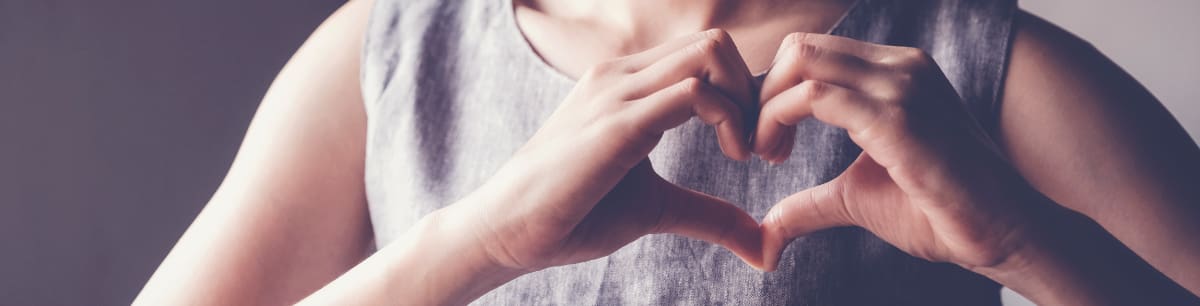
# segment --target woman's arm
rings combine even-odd
[[[361,38],[372,0],[360,0],[347,3],[320,26],[283,69],[264,98],[225,181],[148,282],[134,303],[145,305],[273,305],[293,303],[327,283],[363,259],[373,242],[364,197],[363,177],[365,118],[358,79]]]
[[[1022,13],[1019,18],[1000,118],[1000,134],[996,138],[1012,162],[1033,186],[1056,202],[1089,217],[1156,268],[1195,294],[1200,294],[1200,239],[1195,238],[1200,226],[1200,151],[1181,126],[1151,94],[1126,73],[1087,43],[1057,27],[1028,13]],[[1120,249],[1108,253],[1122,258]],[[1146,56],[1153,56],[1153,50],[1147,50]]]

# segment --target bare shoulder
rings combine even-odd
[[[1111,194],[1112,190],[1129,190],[1119,187],[1163,183],[1188,174],[1178,172],[1180,164],[1163,164],[1167,160],[1189,164],[1185,168],[1197,169],[1200,154],[1184,130],[1155,97],[1133,78],[1086,41],[1043,19],[1022,10],[1017,17],[1017,26],[1005,86],[997,138],[1009,156],[1030,181],[1052,196],[1065,200],[1063,204],[1086,213],[1120,197],[1085,205],[1082,194]],[[1101,179],[1112,174],[1121,174],[1125,179]]]
[[[1119,202],[1173,202],[1165,198],[1150,199],[1149,194],[1156,193],[1164,197],[1182,197],[1185,188],[1178,183],[1197,179],[1196,173],[1200,168],[1200,151],[1182,127],[1153,95],[1136,80],[1089,43],[1052,23],[1022,10],[1016,18],[1016,32],[1011,52],[996,138],[1014,163],[1031,183],[1066,206],[1097,218]]]
[[[365,257],[371,243],[371,233],[365,201],[363,177],[366,121],[358,77],[364,32],[372,1],[355,0],[346,4],[319,26],[279,73],[259,106],[230,170],[214,195],[177,243],[143,289],[134,304],[280,304],[293,302],[332,280]]]

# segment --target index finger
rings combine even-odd
[[[756,109],[756,93],[754,80],[730,36],[722,30],[707,31],[705,37],[675,50],[629,77],[625,82],[634,88],[630,91],[631,99],[641,98],[688,78],[698,78],[710,84],[737,104],[746,113]]]
[[[844,87],[858,89],[860,84],[874,77],[878,69],[865,49],[870,48],[869,44],[835,36],[812,34],[792,34],[785,39],[777,53],[775,61],[766,77],[760,95],[760,102],[766,102],[787,89],[797,85],[806,80],[818,80]]]
[[[646,50],[640,52],[625,56],[625,60],[629,63],[631,69],[638,72],[674,52],[684,47],[704,39],[710,39],[719,35],[722,30],[716,29],[710,29],[703,31],[689,34],[677,37]]]

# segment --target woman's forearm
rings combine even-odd
[[[457,305],[466,304],[493,289],[521,275],[521,272],[506,269],[494,264],[483,251],[466,238],[472,233],[466,229],[467,224],[458,224],[454,218],[446,217],[450,209],[443,209],[425,216],[403,235],[298,304],[305,305]]]
[[[1090,211],[1080,211],[1089,215],[1132,251],[1166,275],[1195,295],[1200,295],[1200,240],[1196,239],[1196,234],[1200,232],[1200,206],[1195,205],[1200,198],[1200,192],[1194,186],[1196,179],[1189,179],[1183,176],[1175,176],[1170,182],[1152,186],[1131,186],[1128,191],[1140,194],[1136,196],[1122,195],[1120,200],[1112,201],[1116,204]],[[1193,173],[1200,173],[1200,165],[1185,168],[1195,169]],[[1184,158],[1180,158],[1180,168],[1184,168]],[[1147,177],[1146,182],[1156,181]]]
[[[1046,204],[1041,207],[1052,207],[1031,225],[1032,229],[1027,244],[1009,257],[1004,263],[991,268],[978,268],[974,270],[1008,287],[1041,305],[1198,305],[1200,301],[1186,290],[1168,279],[1127,249],[1095,223],[1085,217],[1058,207],[1048,199],[1038,199]]]

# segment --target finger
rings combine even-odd
[[[771,69],[763,83],[763,87],[759,99],[765,101],[805,80],[818,80],[849,88],[860,89],[868,83],[872,83],[886,75],[883,67],[872,62],[862,55],[868,52],[858,51],[867,47],[853,45],[869,45],[865,43],[828,35],[808,34],[800,35],[794,34],[788,36],[781,45]]]
[[[682,80],[695,77],[710,83],[730,98],[744,107],[749,107],[756,103],[753,77],[736,48],[731,37],[723,31],[708,32],[705,38],[678,49],[630,76],[626,83],[630,90],[631,99],[643,97]]]
[[[784,44],[808,44],[819,45],[824,47],[830,49],[860,57],[869,61],[879,61],[886,57],[886,49],[892,46],[872,43],[841,36],[829,34],[796,32],[788,35],[783,41]]]
[[[661,181],[664,198],[662,217],[655,232],[676,234],[713,243],[728,249],[748,264],[758,269],[763,269],[762,260],[762,233],[756,220],[740,208],[724,200],[695,191],[683,188],[665,181]]]
[[[769,151],[771,153],[760,155],[764,156],[764,160],[774,165],[779,164],[784,162],[793,150],[797,132],[795,126],[791,126],[781,129],[781,133],[777,138],[775,148]]]
[[[845,205],[841,185],[835,180],[794,194],[781,201],[769,210],[762,225],[763,245],[763,267],[769,271],[774,270],[777,266],[782,252],[793,239],[824,229],[855,225]]]
[[[749,158],[751,148],[745,135],[741,109],[710,85],[696,78],[688,78],[633,103],[631,112],[636,118],[634,122],[639,130],[652,133],[660,133],[680,125],[693,116],[697,117],[707,124],[715,127],[719,146],[724,154],[736,160],[745,160]]]
[[[829,83],[810,80],[789,88],[765,103],[761,111],[754,137],[754,152],[763,156],[765,160],[778,162],[786,159],[790,151],[790,139],[784,140],[784,137],[793,137],[795,125],[805,118],[814,117],[823,122],[846,129],[851,132],[863,131],[879,118],[884,109],[881,104],[857,91]],[[787,147],[780,148],[780,143],[787,143]]]
[[[643,69],[660,60],[666,56],[676,51],[703,39],[712,39],[721,35],[721,29],[710,29],[709,30],[683,35],[669,40],[656,46],[646,50],[626,56],[625,59],[630,66],[635,72]]]

